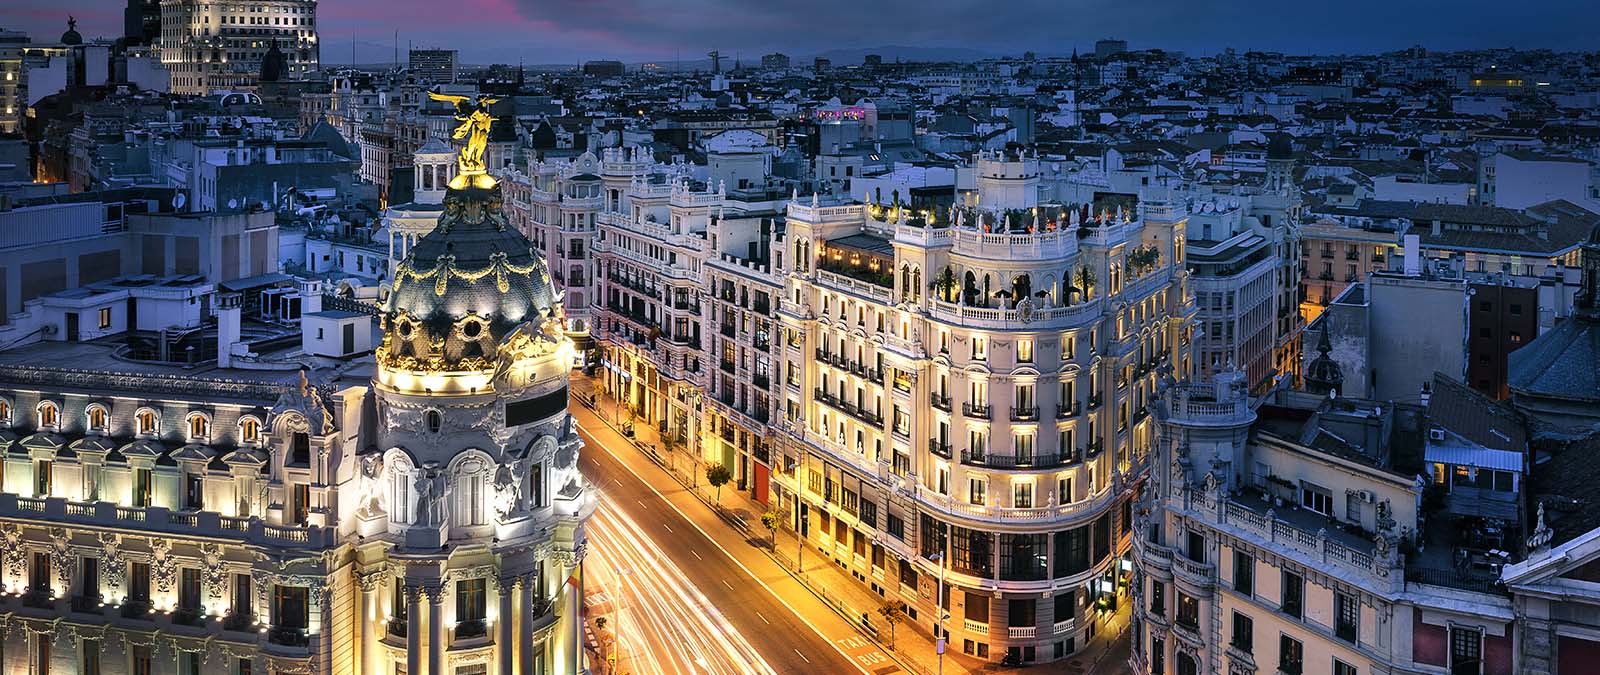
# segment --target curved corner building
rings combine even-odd
[[[975,190],[959,192],[956,206],[912,212],[898,205],[789,204],[778,269],[783,277],[780,443],[773,463],[780,503],[808,543],[800,556],[822,556],[843,565],[886,599],[904,599],[916,624],[947,630],[949,649],[996,661],[1011,653],[1024,664],[1067,658],[1091,639],[1129,592],[1130,498],[1139,487],[1153,435],[1146,410],[1160,372],[1190,370],[1192,305],[1184,269],[1184,221],[1159,200],[1122,208],[1038,203],[1039,163],[1034,157],[985,154],[976,163]],[[945,620],[935,608],[942,586]]]

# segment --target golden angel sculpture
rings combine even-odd
[[[428,95],[430,99],[455,104],[455,119],[462,123],[453,131],[452,137],[457,139],[466,138],[466,145],[457,160],[461,175],[480,175],[486,173],[484,154],[488,141],[491,124],[496,118],[488,114],[489,107],[500,99],[481,95],[475,98],[462,95],[448,95],[429,91]]]

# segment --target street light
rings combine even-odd
[[[944,553],[933,554],[929,559],[939,564],[939,574],[938,591],[936,597],[936,651],[938,662],[938,674],[942,675],[943,658],[946,644],[943,622],[948,616],[945,606],[944,586],[945,576]]]

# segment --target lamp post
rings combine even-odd
[[[944,585],[945,579],[945,557],[942,552],[932,556],[931,559],[939,564],[939,572],[938,591],[936,595],[936,647],[938,674],[942,675],[943,658],[946,644],[945,635],[943,624],[948,615],[945,605]]]

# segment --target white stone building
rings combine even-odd
[[[1140,213],[1102,213],[1084,221],[1078,208],[1037,203],[1038,163],[1036,159],[987,155],[977,160],[977,197],[949,215],[897,213],[890,206],[790,202],[783,235],[774,246],[775,270],[785,282],[779,313],[778,448],[775,499],[813,547],[909,605],[914,620],[932,629],[942,623],[953,649],[996,661],[1011,653],[1023,663],[1061,660],[1086,643],[1127,590],[1129,503],[1153,438],[1145,407],[1152,400],[1158,366],[1189,372],[1193,310],[1184,269],[1183,221],[1166,203],[1146,202]],[[1135,249],[1153,250],[1153,263],[1135,268],[1128,258]],[[950,619],[940,623],[935,608],[940,585]]]

